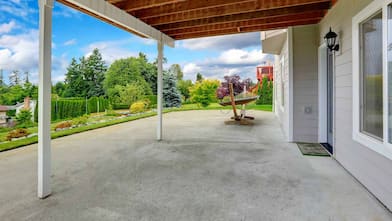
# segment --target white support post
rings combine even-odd
[[[52,13],[54,0],[39,0],[39,30],[40,28],[39,37],[39,86],[38,127],[38,197],[42,199],[50,195],[51,193],[50,181],[51,171],[51,138],[50,133],[51,111],[51,67],[52,33]]]
[[[163,43],[160,39],[157,43],[158,47],[158,67],[157,86],[157,113],[158,117],[157,134],[157,139],[158,141],[162,140],[162,124],[163,96]]]

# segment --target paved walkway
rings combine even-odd
[[[226,125],[222,122],[229,117],[229,113],[217,111],[190,111],[164,114],[164,142],[154,142],[156,131],[156,118],[145,119],[53,140],[53,176],[52,180],[53,194],[43,201],[36,198],[36,177],[37,151],[35,145],[11,151],[0,153],[0,220],[106,220],[142,220],[177,221],[181,220],[214,221],[299,220],[352,221],[373,221],[392,220],[392,215],[340,166],[331,157],[302,157],[295,144],[285,143],[281,131],[272,113],[252,111],[257,119],[254,126]]]

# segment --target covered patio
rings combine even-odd
[[[334,4],[337,0],[288,0],[284,1],[266,0],[220,0],[198,1],[176,0],[142,0],[138,1],[128,0],[58,0],[58,2],[90,15],[138,36],[156,40],[158,53],[157,64],[158,69],[157,80],[157,111],[158,115],[156,140],[163,140],[162,112],[163,108],[162,102],[164,45],[175,47],[175,40],[179,40],[241,33],[262,31],[301,25],[316,24],[324,17],[330,7]],[[50,115],[52,55],[52,14],[55,0],[38,0],[40,13],[39,66],[39,94],[38,117],[39,121],[38,140],[38,198],[47,198],[51,193],[51,162]]]
[[[131,122],[57,139],[52,142],[53,166],[52,175],[53,191],[51,196],[45,200],[36,199],[36,181],[37,145],[29,146],[0,154],[0,220],[198,220],[355,220],[362,221],[375,220],[379,221],[392,219],[391,214],[360,184],[331,157],[306,157],[301,154],[295,144],[285,143],[279,124],[272,112],[251,111],[256,118],[254,126],[228,126],[223,123],[232,114],[220,111],[190,111],[172,113],[165,115],[165,141],[158,142],[150,138],[155,135],[156,117]]]

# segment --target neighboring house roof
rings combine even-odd
[[[6,106],[0,105],[0,112],[5,112],[9,110],[10,109]]]
[[[0,105],[0,111],[2,112],[10,110],[15,110],[20,107],[24,106],[24,103],[18,103],[14,105]]]

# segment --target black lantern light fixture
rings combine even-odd
[[[334,32],[332,31],[331,26],[329,32],[325,35],[324,39],[325,39],[327,43],[327,47],[332,51],[338,51],[339,49],[339,45],[337,41],[337,39],[338,35]]]

